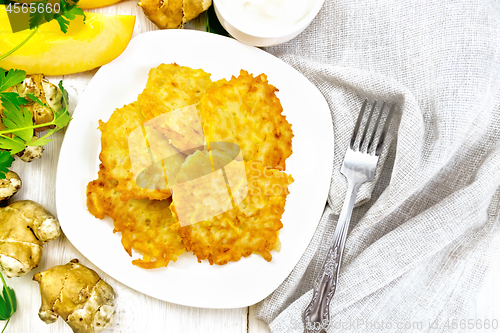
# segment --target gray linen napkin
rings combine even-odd
[[[469,306],[473,304],[493,255],[500,251],[500,2],[492,0],[384,0],[326,0],[324,7],[308,29],[292,41],[266,50],[298,69],[317,86],[330,105],[335,135],[335,154],[329,201],[312,241],[295,269],[277,290],[258,305],[256,316],[268,323],[272,332],[303,332],[302,312],[311,299],[313,279],[318,275],[330,243],[346,189],[346,182],[339,170],[363,98],[378,96],[398,104],[398,118],[391,128],[392,142],[379,166],[377,180],[362,187],[352,219],[336,293],[331,304],[332,324],[327,332],[450,332],[460,330],[452,321],[466,319]]]

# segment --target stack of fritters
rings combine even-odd
[[[143,268],[154,268],[166,266],[185,251],[192,251],[199,261],[206,259],[211,263],[222,265],[257,252],[268,262],[272,259],[271,250],[280,248],[278,237],[289,184],[293,182],[293,178],[285,173],[285,160],[292,154],[291,140],[293,136],[291,126],[282,114],[282,107],[276,95],[277,89],[268,83],[264,74],[255,77],[242,70],[239,76],[212,82],[208,73],[175,64],[162,65],[150,71],[146,89],[138,96],[138,101],[115,110],[108,122],[98,122],[101,133],[101,164],[98,178],[87,185],[87,207],[94,216],[101,219],[107,214],[114,220],[115,232],[121,232],[124,249],[132,256],[132,248],[142,254],[142,258],[132,262]],[[226,181],[242,170],[246,173],[246,187],[241,184],[231,188],[223,186],[229,193],[231,208],[217,215],[186,225],[181,223],[171,197],[170,186],[192,180],[223,168]],[[153,150],[153,143],[170,158],[160,161],[151,161],[151,155],[138,150]],[[219,151],[213,142],[229,142],[237,144],[241,149],[243,160],[235,160],[237,145],[228,145],[228,151]],[[189,194],[174,191],[172,199],[191,203]],[[172,115],[168,126],[159,126],[153,120],[166,115]],[[143,145],[129,146],[129,140],[142,135],[147,138]],[[192,199],[192,212],[202,214],[203,210],[212,208],[198,204]],[[196,105],[196,113],[174,113],[179,109]],[[134,169],[138,165],[147,170],[139,175]],[[157,179],[158,175],[170,175],[163,182]]]

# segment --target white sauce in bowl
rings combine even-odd
[[[234,19],[233,23],[241,30],[254,35],[271,35],[275,32],[281,31],[291,27],[297,23],[307,15],[311,8],[311,1],[305,0],[222,0],[221,2],[230,17]]]

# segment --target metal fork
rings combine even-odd
[[[320,333],[330,325],[330,303],[335,291],[343,252],[350,220],[357,193],[361,185],[373,179],[381,150],[395,109],[395,104],[391,106],[385,121],[381,124],[382,115],[387,102],[383,102],[380,108],[374,125],[370,126],[373,121],[373,117],[376,112],[376,100],[373,104],[365,122],[364,115],[369,100],[365,100],[361,108],[350,143],[345,155],[341,172],[347,179],[348,187],[343,207],[335,230],[333,243],[329,250],[321,274],[316,278],[312,300],[306,309],[303,316],[306,333]]]

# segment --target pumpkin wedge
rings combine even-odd
[[[121,15],[108,15],[85,12],[85,23],[82,16],[78,16],[70,24],[66,34],[60,31],[59,25],[55,20],[41,25],[35,35],[24,45],[12,54],[0,61],[0,68],[8,69],[24,69],[28,74],[41,73],[48,75],[63,75],[86,71],[103,65],[114,59],[124,51],[131,38],[135,23],[135,16]],[[24,40],[32,32],[28,30],[12,33],[4,6],[0,6],[0,56],[8,52]]]

